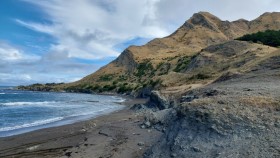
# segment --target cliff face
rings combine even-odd
[[[183,158],[188,157],[198,158],[205,157],[209,158],[218,157],[239,157],[243,158],[250,157],[263,157],[272,158],[280,156],[279,152],[280,148],[279,144],[280,138],[280,116],[279,83],[280,83],[279,76],[280,72],[278,67],[273,67],[274,63],[279,63],[279,55],[278,58],[269,59],[261,69],[257,69],[253,72],[247,73],[240,76],[236,76],[230,79],[211,84],[202,88],[193,90],[185,93],[180,100],[180,105],[177,109],[177,115],[173,116],[165,127],[164,134],[155,145],[148,150],[144,156],[146,158],[155,158],[160,157],[164,158],[177,157]],[[154,125],[156,128],[159,124]]]
[[[107,65],[95,72],[76,82],[59,86],[58,89],[65,89],[71,91],[75,91],[81,89],[85,89],[90,92],[116,91],[121,93],[128,91],[138,91],[146,87],[159,88],[164,90],[177,92],[179,90],[170,90],[169,87],[173,87],[185,85],[192,83],[194,87],[204,85],[214,80],[227,71],[244,71],[245,69],[239,69],[238,65],[242,66],[246,65],[246,62],[262,57],[262,55],[254,55],[255,49],[263,50],[269,54],[276,49],[246,42],[233,42],[227,43],[243,35],[260,31],[264,31],[268,29],[280,30],[280,13],[265,13],[255,20],[249,21],[242,19],[233,22],[223,21],[217,17],[207,12],[200,12],[195,14],[173,33],[167,37],[155,39],[142,46],[131,46],[122,52],[119,57]],[[245,49],[254,57],[246,57],[244,50]],[[209,46],[226,43],[227,47],[222,46],[210,47]],[[240,46],[243,47],[245,45],[244,49],[235,49]],[[251,66],[247,64],[246,70],[249,70]],[[200,73],[206,73],[203,77]],[[222,62],[223,64],[216,66]]]

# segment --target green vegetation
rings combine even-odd
[[[149,85],[154,88],[156,86],[162,83],[163,82],[159,79],[155,80],[154,82],[154,80],[150,80],[150,81]]]
[[[120,86],[117,91],[119,93],[131,92],[134,88],[126,83],[125,83],[121,85]]]
[[[28,86],[18,86],[17,89],[23,90],[38,91],[58,91],[58,88],[57,90],[56,86],[64,84],[65,83],[49,83],[43,84],[35,83],[37,84],[33,84]]]
[[[149,75],[150,77],[154,75],[155,71],[153,67],[153,66],[149,60],[145,60],[144,62],[140,63],[139,64],[137,67],[137,69],[135,73],[134,74],[135,76],[140,77],[144,76]]]
[[[55,86],[65,84],[63,82],[61,83],[47,83],[44,85],[49,86]],[[40,85],[40,84],[39,83],[39,85]]]
[[[158,74],[159,76],[168,74],[169,71],[171,67],[171,64],[169,63],[162,63],[164,62],[160,63],[157,67],[157,70],[160,72]]]
[[[237,40],[246,41],[251,41],[255,43],[262,43],[262,44],[271,46],[275,47],[279,47],[280,45],[280,31],[268,30],[264,32],[259,32],[252,34],[248,34],[243,36],[239,38],[237,38]]]
[[[117,81],[103,85],[97,84],[93,84],[89,83],[87,84],[83,84],[72,86],[70,86],[65,89],[64,90],[68,92],[72,92],[89,93],[98,93],[109,92],[126,93],[139,90],[140,88],[145,87],[155,87],[161,83],[162,81],[158,79],[159,80],[146,80],[143,82],[138,84],[125,82],[118,83]]]
[[[94,86],[93,86],[91,90],[98,92],[101,88],[101,86],[100,85],[96,85]]]
[[[163,60],[171,61],[179,57],[178,55],[176,56],[163,58]]]
[[[187,68],[191,60],[191,57],[187,56],[185,56],[179,59],[176,67],[173,71],[177,72],[181,72],[183,70]]]
[[[107,85],[103,86],[102,92],[103,91],[112,91],[113,90],[118,86],[114,85]]]
[[[210,76],[206,74],[199,73],[195,75],[194,75],[189,79],[192,80],[202,80],[210,78],[212,76]]]
[[[156,67],[156,69],[159,69],[161,67],[163,67],[161,66],[165,63],[164,62],[160,62]]]
[[[102,86],[101,85],[85,84],[81,84],[83,85],[79,85],[71,86],[66,88],[65,91],[69,92],[73,92],[90,93],[96,92],[98,93],[110,91],[112,91],[118,87],[115,85],[108,85],[110,84]]]
[[[118,78],[118,81],[125,81],[129,78],[128,77],[124,75],[120,75]]]
[[[107,74],[100,76],[98,81],[103,81],[101,82],[110,81],[113,79],[114,75],[112,74]]]
[[[92,92],[91,89],[92,87],[89,85],[84,84],[82,85],[70,86],[65,89],[66,92],[74,92],[87,93],[91,93]]]

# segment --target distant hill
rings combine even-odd
[[[76,82],[54,86],[50,90],[64,90],[72,92],[98,92],[129,93],[139,97],[149,93],[150,89],[161,89],[162,92],[173,93],[179,93],[186,90],[202,86],[214,81],[225,74],[229,73],[243,73],[247,71],[251,71],[260,62],[275,54],[276,48],[248,42],[236,41],[234,39],[250,34],[268,30],[280,30],[280,13],[275,12],[271,13],[266,13],[254,20],[250,21],[242,19],[233,22],[220,20],[219,18],[207,12],[200,12],[195,14],[188,20],[177,30],[167,37],[155,39],[142,46],[131,46],[124,50],[119,57],[104,67]]]

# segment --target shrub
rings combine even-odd
[[[120,75],[118,79],[119,81],[123,81],[127,80],[128,77],[124,75]]]
[[[116,87],[116,85],[105,85],[104,87],[103,85],[102,91],[111,91],[115,89]]]
[[[159,79],[158,79],[154,81],[152,80],[151,79],[150,84],[153,88],[154,87],[161,83],[162,81]]]
[[[119,93],[123,93],[132,91],[133,89],[134,88],[128,85],[123,85],[125,84],[122,85],[119,87],[117,92]]]
[[[137,67],[136,72],[134,74],[135,76],[140,77],[144,76],[148,74],[151,74],[149,75],[153,74],[154,70],[155,71],[152,65],[149,60],[145,60],[144,62],[140,63],[139,64]]]
[[[164,63],[165,62],[160,62],[156,67],[156,69],[159,69]]]
[[[248,34],[243,36],[239,38],[237,38],[237,40],[246,41],[251,41],[255,43],[262,43],[262,44],[271,46],[276,47],[280,46],[280,31],[268,30],[264,31],[266,32],[259,32],[251,34]]]
[[[98,81],[111,81],[112,80],[114,75],[112,74],[106,74],[101,76],[100,76]]]
[[[210,78],[210,76],[206,74],[203,74],[199,73],[195,75],[194,75],[189,79],[192,80],[197,80],[195,79],[199,80],[202,80]]]
[[[181,58],[180,58],[177,63],[177,65],[175,69],[173,71],[177,72],[181,72],[183,70],[187,68],[191,60],[191,57],[186,56]]]

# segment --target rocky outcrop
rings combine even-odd
[[[210,157],[208,158],[217,157],[276,157],[280,156],[278,142],[280,138],[278,134],[280,131],[279,124],[272,119],[267,121],[263,118],[253,121],[251,119],[261,114],[262,110],[253,108],[251,109],[247,108],[241,115],[236,115],[236,109],[225,106],[217,105],[215,106],[207,106],[207,105],[195,107],[194,106],[186,107],[183,114],[175,121],[172,124],[167,130],[165,134],[158,144],[154,145],[152,149],[146,153],[144,157],[155,158],[159,157],[164,158],[176,157],[181,158],[194,157],[192,158]],[[252,115],[244,115],[249,113]]]
[[[176,120],[171,121],[164,134],[159,141],[152,148],[148,150],[144,156],[146,158],[158,158],[156,157],[167,158],[173,157],[180,158],[186,158],[190,157],[197,158],[206,157],[204,158],[222,157],[238,157],[242,158],[253,157],[260,157],[274,158],[280,156],[280,148],[279,144],[280,138],[280,101],[278,97],[280,90],[279,86],[280,82],[279,78],[276,76],[280,74],[280,69],[271,69],[273,70],[260,71],[243,75],[233,79],[214,83],[206,87],[189,92],[183,96],[196,96],[188,100],[181,99],[182,103],[177,110]]]
[[[123,67],[125,67],[129,73],[132,73],[137,66],[137,64],[134,59],[133,54],[129,49],[125,49],[127,50],[124,50],[118,58],[113,61],[114,64],[116,64],[116,66]]]
[[[152,91],[150,97],[150,101],[149,99],[148,105],[149,107],[154,108],[161,110],[171,108],[172,106],[171,101],[170,101],[162,95],[161,95],[159,91]]]

